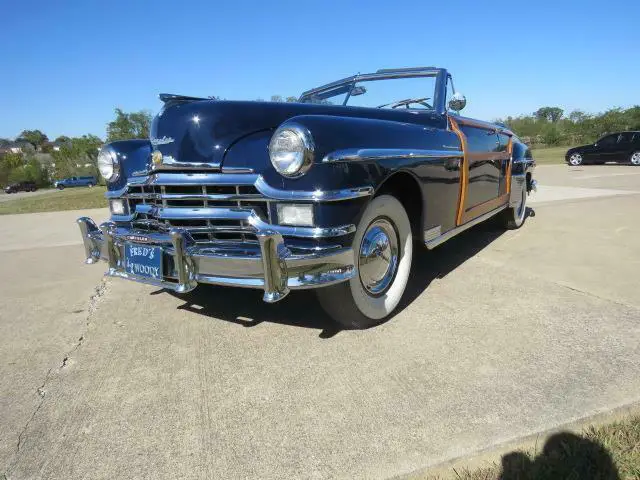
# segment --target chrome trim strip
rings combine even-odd
[[[293,201],[306,201],[319,202],[323,201],[327,202],[349,200],[373,195],[374,189],[370,186],[358,187],[345,189],[324,191],[319,189],[314,191],[292,190],[280,190],[273,187],[266,183],[262,176],[259,176],[255,182],[254,186],[264,195],[270,199],[276,200]]]
[[[219,172],[220,170],[220,163],[194,162],[179,162],[171,159],[170,157],[164,156],[161,164],[157,165],[152,164],[150,171],[151,173],[155,172],[171,170],[190,171],[198,171],[207,170]]]
[[[464,157],[463,150],[433,150],[411,149],[345,149],[328,153],[322,160],[323,163],[328,163],[352,161],[375,161],[401,159],[441,158]]]
[[[233,207],[229,208],[210,207],[205,208],[160,207],[152,205],[136,205],[137,213],[148,214],[160,219],[175,220],[200,220],[204,219],[217,220],[229,220],[244,221],[256,232],[263,230],[269,230],[285,236],[304,238],[325,238],[342,236],[355,232],[356,228],[353,224],[330,227],[295,227],[270,224],[264,221],[251,209]]]
[[[460,233],[488,219],[505,209],[509,205],[505,204],[470,221],[464,224],[450,230],[432,240],[424,242],[428,249],[432,249],[443,243],[447,240]]]
[[[133,186],[156,185],[167,186],[200,185],[229,185],[254,186],[268,200],[327,202],[349,200],[373,195],[374,190],[372,186],[367,186],[325,191],[319,189],[314,191],[294,190],[283,190],[273,187],[267,183],[261,175],[249,174],[222,174],[194,173],[177,174],[167,173],[157,173],[146,177],[139,177],[131,178],[125,187],[119,190],[109,191],[105,194],[107,198],[115,198],[125,196],[129,188]],[[454,156],[449,152],[449,156]]]
[[[130,199],[175,200],[196,200],[219,201],[268,201],[268,199],[259,194],[165,194],[163,195],[159,193],[127,193],[125,197]]]
[[[252,168],[244,167],[227,167],[223,166],[221,172],[227,174],[231,173],[242,174],[251,174],[255,172]]]
[[[359,74],[341,79],[303,92],[299,98],[298,102],[303,102],[306,98],[319,93],[330,90],[349,83],[386,79],[409,78],[437,76],[443,70],[435,67],[424,67],[426,68],[406,69],[395,69],[379,70],[375,73],[365,74]]]

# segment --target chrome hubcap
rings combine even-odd
[[[395,275],[398,264],[398,236],[390,221],[380,218],[371,223],[364,235],[360,248],[358,261],[360,281],[367,292],[373,295],[380,295],[389,287]]]
[[[582,163],[582,159],[581,155],[577,154],[573,154],[570,158],[570,163],[573,165],[578,165]]]
[[[640,152],[636,152],[632,155],[631,160],[631,162],[635,165],[640,165]]]

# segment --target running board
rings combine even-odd
[[[427,240],[427,233],[434,229],[427,230],[425,233],[425,245],[428,249],[432,249],[441,244],[460,233],[490,218],[505,209],[508,205],[505,204],[470,221],[464,224],[450,230],[434,238]]]

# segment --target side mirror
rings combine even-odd
[[[466,99],[464,95],[456,91],[451,98],[448,103],[448,108],[454,111],[458,112],[462,110],[466,105]]]

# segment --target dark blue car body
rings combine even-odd
[[[282,299],[291,289],[333,285],[358,277],[359,224],[374,198],[386,194],[399,200],[409,219],[413,238],[430,249],[478,222],[509,209],[524,214],[524,198],[535,185],[532,176],[534,164],[529,148],[503,126],[462,117],[450,109],[447,87],[452,85],[451,75],[443,68],[385,70],[352,77],[303,93],[298,103],[224,101],[165,94],[159,96],[165,105],[152,122],[150,140],[119,141],[108,145],[118,172],[108,183],[107,198],[118,203],[118,214],[112,210],[112,221],[98,227],[89,219],[79,219],[89,264],[102,257],[110,263],[109,274],[169,288],[182,293],[201,283],[264,288],[266,302]],[[429,109],[356,107],[309,101],[333,90],[352,92],[356,82],[389,78],[417,77],[425,75],[434,79],[433,105]],[[270,142],[276,131],[290,126],[312,138],[313,163],[298,177],[279,174],[270,160]],[[166,246],[163,280],[137,277],[126,271],[122,258],[124,245],[132,243]],[[289,226],[278,221],[280,204],[313,205],[313,226]],[[258,262],[252,271],[250,258]]]

